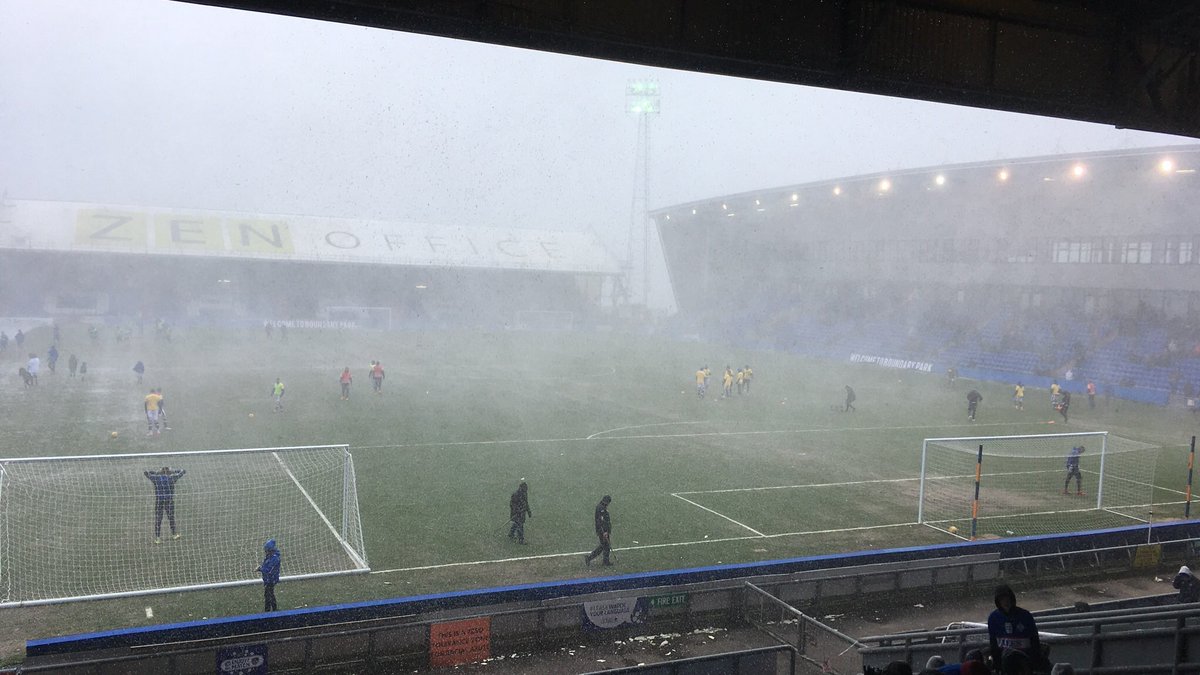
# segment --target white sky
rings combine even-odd
[[[633,79],[656,79],[662,89],[662,113],[651,121],[649,207],[653,208],[730,193],[856,174],[947,163],[1179,143],[1193,140],[1098,125],[644,67],[159,0],[0,0],[0,191],[15,199],[43,199],[548,229],[595,229],[617,255],[623,255],[633,199],[636,120],[624,112],[626,84]]]

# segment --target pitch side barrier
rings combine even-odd
[[[194,641],[230,638],[247,634],[318,627],[322,625],[404,617],[517,603],[525,603],[627,590],[665,589],[675,586],[887,563],[920,561],[988,553],[998,553],[1001,561],[1043,555],[1063,555],[1138,544],[1184,544],[1200,537],[1200,521],[1182,521],[1072,533],[1034,536],[802,557],[770,561],[527,584],[387,599],[152,626],[147,626],[26,641],[26,658]]]

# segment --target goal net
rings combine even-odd
[[[217,587],[262,582],[256,572],[266,539],[275,539],[282,553],[281,579],[294,579],[369,571],[362,534],[353,461],[346,445],[257,449],[13,459],[0,460],[0,606],[27,605]],[[156,534],[157,514],[163,514]]]
[[[926,439],[923,443],[918,522],[963,538],[1034,535],[1126,526],[1152,520],[1159,447],[1102,432],[1064,433],[1060,434]],[[1078,476],[1071,472],[1068,457],[1077,454]]]

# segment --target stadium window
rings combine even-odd
[[[1053,246],[1051,259],[1053,263],[1065,263],[1070,262],[1070,252],[1071,242],[1055,242]]]
[[[1127,264],[1146,264],[1151,262],[1152,245],[1150,242],[1138,241],[1128,241],[1124,247],[1121,262]]]

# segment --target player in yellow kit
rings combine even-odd
[[[147,436],[156,435],[160,435],[160,425],[159,418],[160,404],[162,397],[158,392],[152,389],[148,395],[144,397],[144,409],[148,425]]]

